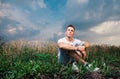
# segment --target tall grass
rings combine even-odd
[[[99,66],[103,74],[108,77],[116,77],[114,78],[119,77],[120,79],[120,56],[119,58],[120,54],[120,46],[116,47],[116,46],[100,45],[102,46],[98,45],[94,45],[96,46],[92,46],[89,50],[89,52],[88,61],[92,62],[94,60],[97,66]]]
[[[78,64],[78,65],[80,69],[80,73],[78,74],[73,73],[73,72],[71,69],[71,65],[67,66],[61,65],[57,60],[57,47],[56,43],[47,42],[32,43],[30,43],[26,41],[14,41],[7,44],[1,44],[0,47],[0,78],[5,79],[47,79],[52,78],[67,79],[75,79],[75,78],[79,79],[83,78],[88,71],[82,66],[84,65]],[[87,48],[87,52],[88,56],[87,61],[94,64],[94,66],[96,66],[100,67],[101,71],[99,72],[102,73],[104,77],[120,78],[120,47],[104,45],[94,45],[88,49]]]

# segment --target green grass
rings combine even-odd
[[[45,46],[45,51],[42,47],[42,52],[37,49],[33,49],[32,47],[28,46],[24,46],[19,49],[11,45],[7,44],[5,45],[0,45],[0,78],[5,79],[47,79],[45,78],[49,79],[49,77],[52,78],[70,79],[74,79],[78,78],[81,79],[89,72],[82,66],[84,65],[78,64],[78,65],[80,69],[80,73],[78,74],[73,73],[73,72],[71,69],[71,65],[67,66],[61,65],[59,62],[58,64],[57,55],[57,50],[54,49],[56,49],[56,45],[52,46],[50,44],[46,45],[48,49],[47,50]],[[120,47],[110,46],[103,46],[95,45],[97,46],[93,46],[87,50],[88,54],[88,56],[87,61],[94,64],[94,66],[96,66],[100,67],[102,75],[106,77],[118,78],[120,75]],[[50,49],[52,48],[52,50]]]

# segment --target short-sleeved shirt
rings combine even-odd
[[[70,57],[68,53],[70,52],[70,50],[62,49],[63,48],[58,48],[58,61],[63,64],[68,64],[66,63],[71,62],[75,60],[71,57]],[[57,43],[61,43],[60,42],[72,45],[73,46],[81,46],[85,43],[83,42],[82,41],[75,38],[74,39],[72,42],[67,41],[65,37],[62,37],[64,38],[59,39]]]

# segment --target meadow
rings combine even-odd
[[[14,42],[7,43],[1,42],[0,45],[0,78],[3,79],[120,79],[120,46],[104,45],[94,45],[87,49],[87,52],[88,56],[86,60],[89,62],[91,62],[94,66],[98,66],[100,69],[100,71],[93,75],[90,75],[93,73],[88,71],[79,63],[78,66],[80,70],[80,72],[78,73],[74,73],[71,68],[71,65],[65,66],[59,63],[58,64],[57,55],[57,47],[56,43],[52,42],[46,42],[34,43],[30,43],[26,41],[12,41]]]

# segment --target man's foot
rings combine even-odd
[[[95,72],[101,70],[97,67],[95,67],[91,64],[87,63],[83,66],[87,67],[85,68],[91,72]]]
[[[72,70],[78,73],[79,72],[79,68],[77,67],[76,62],[73,62],[72,66]]]

